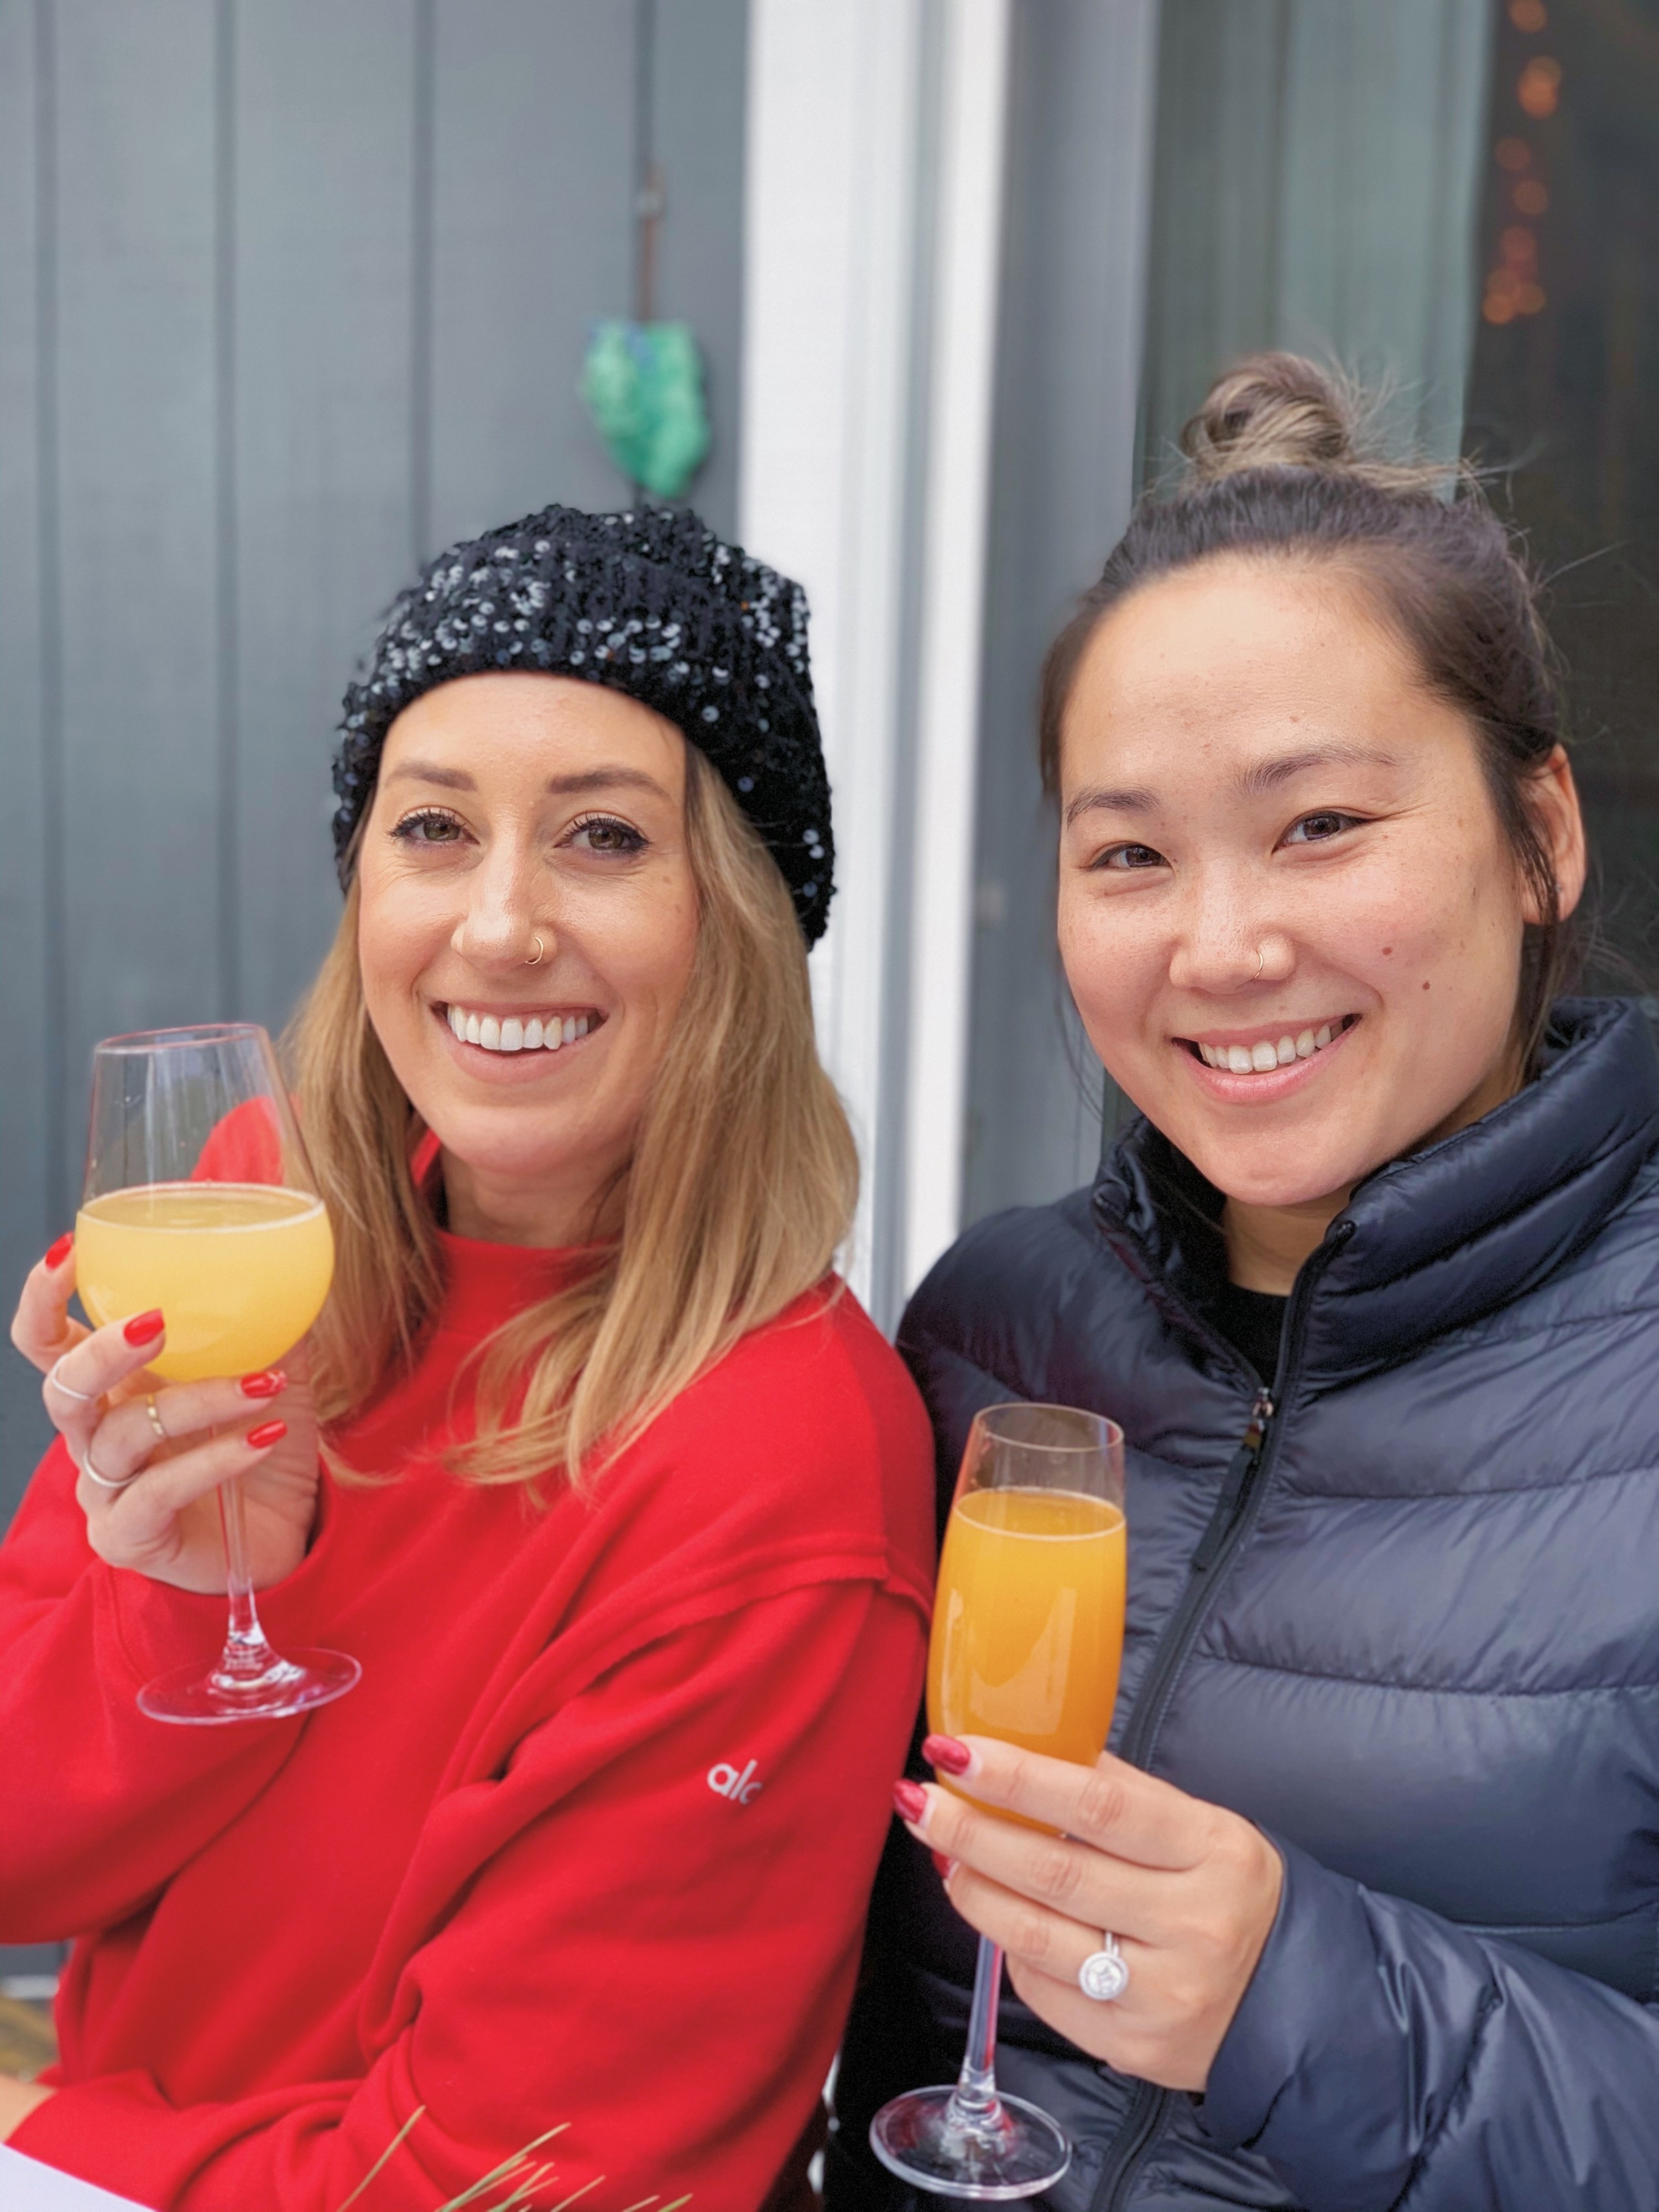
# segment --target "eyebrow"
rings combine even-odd
[[[544,788],[551,796],[573,796],[605,789],[629,788],[647,790],[665,799],[668,795],[660,784],[646,772],[617,763],[549,778]],[[477,790],[475,780],[465,770],[415,760],[402,764],[387,779],[388,784],[406,781],[422,782],[461,792]]]
[[[1382,749],[1335,741],[1254,763],[1239,776],[1236,787],[1241,799],[1264,796],[1311,769],[1335,767],[1398,767],[1399,757]],[[1087,787],[1077,793],[1065,808],[1065,823],[1067,828],[1086,813],[1103,811],[1145,815],[1161,811],[1162,801],[1151,787]]]

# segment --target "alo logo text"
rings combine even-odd
[[[719,1763],[710,1770],[707,1777],[708,1784],[715,1794],[739,1805],[748,1805],[760,1794],[763,1785],[759,1780],[753,1780],[757,1762],[750,1759],[741,1771],[727,1763]]]

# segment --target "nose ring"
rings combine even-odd
[[[1265,949],[1258,945],[1258,965],[1254,980],[1260,980],[1264,971],[1265,966]]]
[[[537,948],[535,957],[523,964],[536,965],[540,964],[544,956],[544,948],[541,936],[537,934],[534,939]]]

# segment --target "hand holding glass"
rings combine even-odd
[[[1127,1559],[1121,1431],[1099,1415],[1066,1407],[1017,1402],[981,1411],[969,1431],[943,1548],[929,1657],[927,1704],[930,1729],[941,1735],[980,1735],[1091,1767],[1105,1746],[1117,1690],[1124,1632]],[[1051,2188],[1068,2168],[1072,2148],[1056,2122],[1032,2104],[998,2094],[994,2079],[995,2020],[1003,1954],[985,1938],[980,1942],[967,2051],[957,2085],[908,2093],[887,2104],[871,2124],[871,2144],[884,2166],[923,2191],[976,2201],[1015,2201]]]
[[[90,1137],[84,1193],[76,1231],[77,1292],[95,1327],[160,1307],[166,1321],[166,1342],[149,1368],[168,1382],[235,1376],[271,1366],[302,1339],[324,1308],[334,1269],[331,1234],[268,1035],[252,1024],[143,1032],[105,1041],[94,1052]],[[155,1719],[210,1724],[299,1714],[343,1695],[361,1676],[356,1660],[320,1650],[280,1658],[263,1635],[248,1570],[243,1492],[234,1478],[219,1487],[231,1623],[225,1648],[210,1671],[188,1666],[144,1686],[137,1702]]]

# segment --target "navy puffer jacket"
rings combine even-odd
[[[988,1220],[963,1238],[915,1296],[901,1340],[936,1419],[944,1504],[972,1413],[1009,1395],[1096,1407],[1123,1423],[1129,1447],[1130,1629],[1112,1746],[1124,1757],[1257,1821],[1284,1849],[1287,1875],[1279,1919],[1200,2100],[1114,2075],[1006,2000],[1000,2077],[1056,2115],[1077,2145],[1073,2171],[1042,2202],[1071,2212],[1297,2207],[1310,2212],[1634,2212],[1659,2206],[1659,1055],[1638,1008],[1613,1000],[1563,1002],[1540,1078],[1473,1127],[1368,1177],[1303,1269],[1287,1308],[1276,1375],[1259,1378],[1204,1319],[1220,1266],[1217,1194],[1144,1122],[1121,1140],[1092,1193]],[[864,2147],[870,2113],[898,2088],[955,2077],[965,2024],[974,1939],[950,1910],[927,1856],[896,1827],[884,1865],[841,2080],[829,2183],[830,2212],[931,2206],[883,2176]],[[1260,1451],[1240,1450],[1259,1397],[1272,1401]]]

